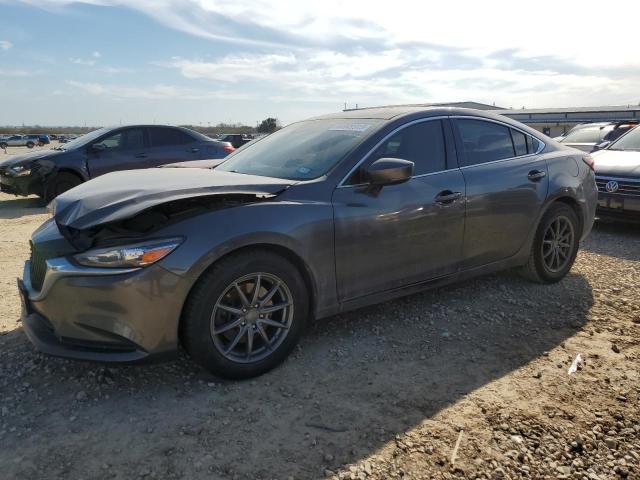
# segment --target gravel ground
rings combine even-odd
[[[508,271],[342,315],[314,324],[295,353],[281,367],[255,380],[225,383],[202,370],[181,353],[175,362],[138,366],[107,366],[50,358],[36,352],[21,331],[15,281],[28,254],[27,237],[47,216],[36,199],[19,199],[0,194],[0,299],[0,469],[2,478],[43,479],[220,478],[224,479],[377,478],[564,478],[579,479],[640,478],[640,227],[599,224],[583,245],[570,276],[552,287],[531,284]],[[582,359],[575,374],[568,375],[567,370],[578,353]]]

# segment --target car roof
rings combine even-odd
[[[433,106],[433,107],[410,105],[401,105],[397,106],[390,106],[347,110],[335,113],[311,118],[310,120],[341,119],[378,119],[386,123],[400,119],[404,117],[413,117],[418,118],[442,116],[467,116],[498,121],[504,124],[510,125],[540,139],[540,132],[518,121],[502,115],[484,110],[459,107],[451,107]]]
[[[449,116],[453,115],[464,116],[472,116],[499,120],[503,122],[520,125],[520,123],[512,120],[510,118],[483,110],[468,108],[435,106],[431,107],[411,105],[400,105],[394,106],[375,107],[346,110],[340,112],[314,117],[309,120],[332,119],[377,119],[389,121],[403,117],[418,114],[424,114],[424,116]]]

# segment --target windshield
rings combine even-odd
[[[609,150],[631,150],[640,151],[640,128],[636,127],[625,135],[621,137],[610,145]]]
[[[562,139],[562,143],[599,143],[603,137],[610,129],[606,129],[598,127],[594,128],[582,128],[569,133],[567,136]]]
[[[81,136],[65,144],[59,146],[58,149],[67,150],[76,148],[84,146],[105,133],[106,133],[111,129],[105,127],[88,133]]]
[[[344,158],[346,154],[356,146],[380,124],[380,120],[362,119],[327,119],[325,120],[312,120],[293,124],[255,142],[231,155],[217,170],[296,180],[307,180],[319,177]]]

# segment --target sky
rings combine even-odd
[[[220,122],[254,124],[271,115],[284,124],[345,108],[395,104],[475,101],[510,108],[530,108],[640,104],[640,57],[635,39],[640,2],[629,2],[604,16],[602,1],[536,1],[458,0],[450,2],[350,0],[295,1],[197,0],[0,0],[0,125],[108,125],[142,123],[214,125]]]

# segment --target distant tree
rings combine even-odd
[[[269,117],[261,122],[257,129],[258,133],[265,133],[269,134],[275,132],[279,127],[279,121],[275,118]]]

